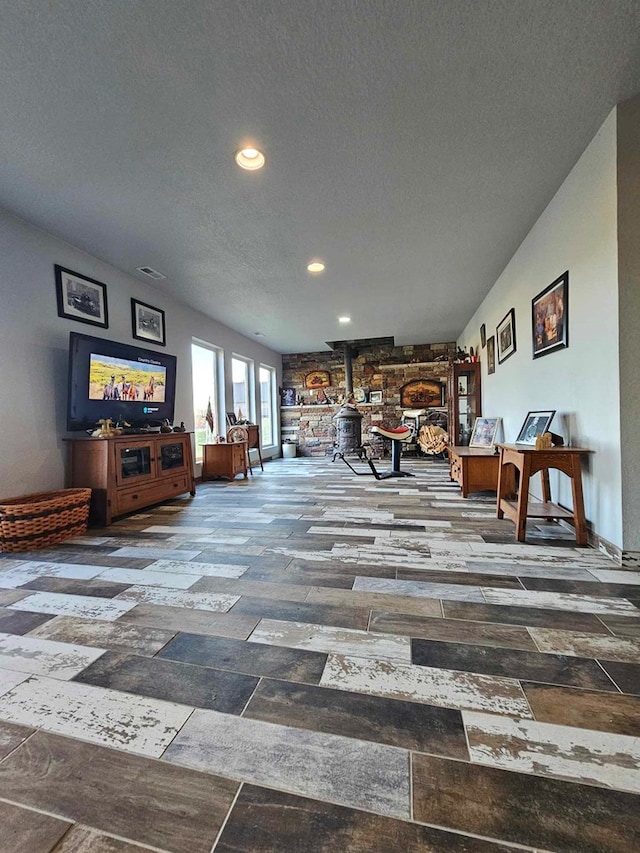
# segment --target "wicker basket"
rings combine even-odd
[[[91,495],[91,488],[74,488],[28,495],[0,501],[0,551],[15,552],[45,548],[85,532],[87,528]]]

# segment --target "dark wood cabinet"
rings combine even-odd
[[[448,428],[451,446],[468,446],[476,417],[481,417],[481,367],[480,362],[470,363],[453,363],[449,368],[447,393],[448,401]]]
[[[103,526],[110,524],[114,517],[138,510],[188,492],[195,496],[195,485],[190,433],[121,436],[98,438],[70,439],[70,486],[75,487],[88,487],[92,489],[90,521]]]

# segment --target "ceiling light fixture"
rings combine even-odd
[[[350,323],[352,319],[348,316],[339,316],[338,319],[339,323],[344,324]]]
[[[263,337],[266,335],[260,331],[255,331],[254,334],[255,336],[259,337]]]
[[[263,167],[265,163],[265,155],[259,150],[252,147],[247,147],[236,152],[235,157],[236,163],[243,169],[252,171],[257,170]]]
[[[317,274],[323,272],[325,268],[325,264],[320,261],[312,261],[307,266],[307,270],[311,273]]]

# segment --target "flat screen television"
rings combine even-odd
[[[111,418],[113,422],[125,422],[135,429],[159,427],[165,418],[173,424],[177,360],[175,356],[71,331],[69,349],[69,373],[67,429],[71,431],[95,429],[100,419]]]

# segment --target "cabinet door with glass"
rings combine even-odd
[[[160,477],[166,475],[172,475],[187,469],[186,449],[184,441],[173,438],[158,439],[156,443],[156,451],[157,475]]]
[[[451,365],[448,380],[448,404],[450,443],[455,446],[468,446],[475,419],[481,416],[480,362],[474,363],[461,363]]]
[[[117,487],[129,484],[135,485],[146,480],[151,480],[155,478],[156,474],[154,454],[155,444],[151,441],[137,441],[114,441],[113,446],[113,452],[115,456],[115,463],[114,468]]]

